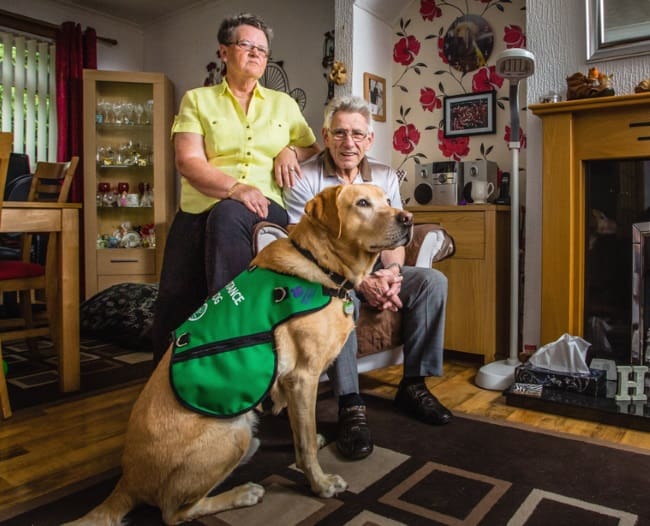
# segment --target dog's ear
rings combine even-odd
[[[341,229],[342,225],[340,219],[337,204],[337,199],[343,187],[342,185],[329,187],[322,191],[305,204],[305,211],[306,215],[316,222],[320,224],[328,230],[340,237]]]

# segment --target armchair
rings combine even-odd
[[[402,362],[401,335],[401,314],[388,311],[379,311],[367,305],[362,305],[356,326],[358,347],[358,368],[360,373]],[[444,228],[436,224],[415,224],[413,240],[406,248],[405,264],[411,266],[430,267],[435,263],[453,255],[455,249],[453,240]],[[255,254],[271,242],[287,235],[285,230],[271,223],[259,223],[253,236]]]

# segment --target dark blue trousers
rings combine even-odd
[[[241,203],[225,198],[204,213],[194,214],[178,211],[172,223],[166,243],[152,330],[154,361],[158,362],[169,345],[172,332],[196,310],[208,297],[213,295],[248,267],[254,255],[252,233],[255,225],[262,221],[269,221],[286,228],[289,220],[285,209],[270,200],[268,218],[262,218],[251,212]]]

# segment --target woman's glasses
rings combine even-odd
[[[270,50],[264,46],[257,45],[247,40],[241,40],[227,45],[235,45],[241,49],[247,52],[251,52],[254,50],[261,55],[268,58],[269,54],[270,54]]]

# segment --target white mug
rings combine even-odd
[[[494,191],[494,185],[492,182],[488,182],[479,180],[475,180],[470,184],[472,184],[471,193],[471,197],[474,203],[486,203],[487,199],[491,196]]]

